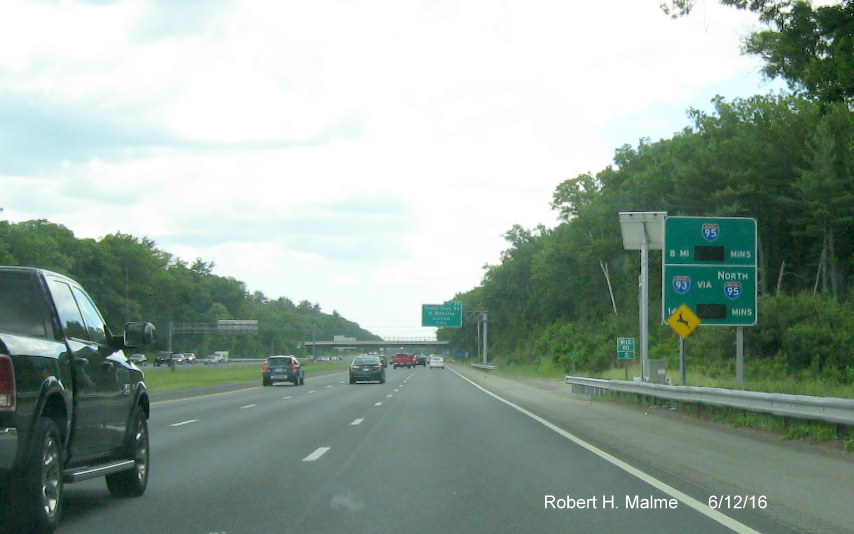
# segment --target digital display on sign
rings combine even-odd
[[[725,248],[722,246],[694,246],[694,260],[702,262],[707,262],[711,261],[716,262],[721,262],[725,261]]]

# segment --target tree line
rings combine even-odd
[[[309,354],[303,343],[314,336],[318,339],[331,339],[335,334],[367,339],[380,339],[334,311],[330,314],[323,313],[319,304],[303,300],[297,304],[285,297],[269,298],[260,291],[250,291],[244,282],[212,273],[215,264],[199,259],[189,263],[157,248],[156,243],[147,237],[139,238],[125,233],[114,233],[99,239],[77,239],[68,227],[45,220],[32,220],[16,223],[0,220],[0,265],[39,267],[69,276],[82,284],[96,302],[112,330],[120,332],[125,322],[141,320],[152,321],[157,329],[157,344],[150,350],[166,350],[168,342],[169,323],[211,323],[225,319],[259,320],[258,335],[231,335],[213,334],[175,335],[172,343],[174,352],[194,352],[198,355],[205,355],[217,350],[226,350],[237,356],[258,357],[270,354]]]
[[[854,292],[851,275],[854,264],[854,116],[844,103],[817,102],[790,95],[768,95],[730,101],[716,97],[713,112],[688,111],[693,124],[669,139],[623,146],[616,151],[613,164],[597,173],[580,175],[557,185],[551,202],[561,221],[555,228],[515,226],[505,234],[508,245],[498,264],[486,266],[481,285],[454,297],[467,309],[489,310],[490,352],[506,362],[530,362],[547,357],[566,369],[601,370],[615,362],[615,337],[631,337],[638,328],[638,292],[639,254],[623,250],[618,214],[622,211],[666,211],[670,215],[756,217],[758,225],[759,324],[748,331],[746,351],[755,359],[753,368],[778,375],[803,374],[854,383]],[[733,367],[734,329],[702,328],[690,341],[696,364],[716,374]],[[665,325],[651,331],[650,357],[664,357],[676,366],[675,334]],[[651,254],[650,318],[661,317],[661,300],[660,255]],[[476,325],[467,325],[458,330],[442,329],[440,336],[475,351]]]
[[[487,265],[481,285],[455,296],[467,310],[489,310],[491,352],[506,362],[549,359],[566,370],[600,370],[614,363],[616,338],[629,336],[638,329],[638,256],[623,250],[617,213],[621,211],[666,211],[671,215],[752,217],[758,221],[759,322],[748,334],[746,352],[753,359],[747,370],[767,378],[815,377],[847,384],[854,383],[854,298],[851,276],[854,258],[854,0],[842,0],[815,7],[807,0],[718,0],[721,4],[756,13],[764,26],[744,38],[743,52],[761,57],[765,76],[786,80],[792,93],[730,100],[717,96],[712,113],[689,109],[691,125],[669,139],[652,142],[648,139],[618,148],[611,165],[597,173],[583,174],[557,185],[551,202],[561,221],[555,228],[515,226],[504,235],[509,245],[496,265]],[[713,375],[733,372],[734,336],[732,328],[701,328],[690,340],[693,364]],[[650,356],[676,364],[675,334],[665,325],[651,331]],[[475,352],[478,327],[470,323],[459,329],[441,329],[439,335]],[[688,15],[697,0],[664,0],[660,7],[674,18]],[[661,279],[653,277],[649,295],[661,295]],[[661,317],[661,302],[652,297],[651,317]],[[662,258],[652,255],[651,273],[660,272]]]

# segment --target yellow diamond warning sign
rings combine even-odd
[[[676,310],[666,321],[677,333],[683,339],[691,335],[701,322],[700,318],[686,305],[682,303]]]

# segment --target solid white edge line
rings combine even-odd
[[[241,406],[240,409],[247,409],[252,408],[258,405],[254,404],[249,404],[247,405]]]
[[[677,499],[702,514],[739,534],[761,534],[760,532],[718,511],[711,508],[706,504],[663,482],[587,442],[537,415],[494,393],[456,372],[452,370],[458,376],[482,391],[550,429],[567,439],[595,454],[601,458],[644,482]]]
[[[314,462],[330,450],[330,447],[320,447],[313,452],[302,460],[304,462]]]
[[[182,426],[200,421],[197,419],[193,419],[181,422],[168,425],[171,427],[177,427]]]

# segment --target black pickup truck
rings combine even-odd
[[[154,326],[145,322],[126,323],[123,336],[114,336],[90,298],[79,284],[64,276],[40,269],[0,266],[0,523],[29,532],[47,533],[55,530],[62,511],[64,484],[104,476],[110,493],[117,497],[142,496],[147,486],[149,471],[149,396],[140,370],[126,359],[123,349],[145,345],[153,342]]]

